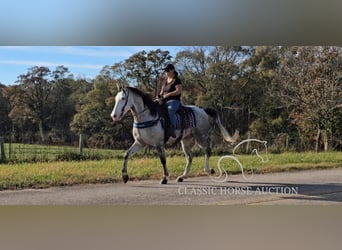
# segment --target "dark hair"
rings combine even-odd
[[[178,77],[178,73],[175,69],[174,65],[172,64],[168,64],[164,69],[164,71],[168,72],[172,70],[174,70],[174,78]]]
[[[169,64],[164,68],[165,69],[163,70],[168,72],[172,70],[175,70],[175,68],[173,64]]]

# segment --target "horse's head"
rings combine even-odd
[[[126,88],[121,88],[115,98],[115,104],[113,110],[111,114],[113,121],[118,121],[130,110],[132,105],[129,102],[129,90],[125,89]]]

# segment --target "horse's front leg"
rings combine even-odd
[[[127,173],[127,163],[129,158],[139,151],[139,150],[143,148],[143,144],[142,146],[139,142],[135,141],[131,146],[126,152],[124,156],[124,160],[122,170],[122,177],[125,184],[128,181],[129,177]]]
[[[160,184],[167,184],[168,180],[168,176],[169,176],[168,170],[166,164],[166,158],[165,151],[164,147],[160,146],[158,146],[157,149],[158,154],[163,167],[163,169],[164,175],[162,180],[161,180]]]

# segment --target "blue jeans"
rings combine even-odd
[[[180,105],[180,101],[178,100],[170,100],[168,101],[167,102],[168,112],[172,126],[173,126],[173,129],[176,129],[176,113]]]

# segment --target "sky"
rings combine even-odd
[[[113,64],[124,61],[134,54],[143,50],[147,51],[159,49],[168,50],[171,56],[175,57],[182,47],[172,46],[88,46],[0,46],[0,83],[7,85],[11,85],[16,84],[17,78],[19,75],[27,73],[29,68],[36,66],[43,66],[48,67],[52,72],[57,66],[62,65],[68,68],[70,73],[71,73],[76,77],[87,78],[91,79],[96,77],[104,66]]]

